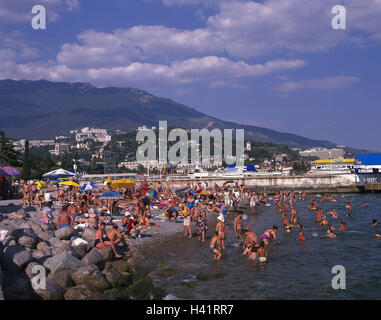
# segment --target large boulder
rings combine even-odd
[[[75,230],[74,228],[70,226],[66,226],[66,227],[61,228],[55,231],[55,237],[59,239],[60,240],[69,240],[75,234]]]
[[[125,272],[130,272],[130,265],[127,261],[123,260],[115,260],[111,262],[109,262],[112,266],[120,272],[122,273]]]
[[[94,242],[96,239],[96,230],[92,229],[86,228],[82,234],[81,237],[82,238],[87,241],[90,242]]]
[[[41,241],[43,241],[47,242],[52,238],[53,238],[55,234],[54,233],[53,231],[41,231],[37,233],[36,234]]]
[[[85,244],[79,244],[81,245],[72,246],[71,249],[72,254],[78,258],[79,259],[81,259],[87,255],[87,245]]]
[[[83,257],[81,261],[85,264],[88,265],[95,265],[101,270],[103,270],[105,266],[105,259],[101,253],[95,248],[92,249],[92,250]]]
[[[109,282],[106,279],[97,267],[96,265],[88,265],[90,266],[85,266],[80,268],[72,274],[72,278],[76,285],[78,285],[83,284],[97,289],[101,291],[103,291],[109,288],[110,286]]]
[[[77,286],[70,288],[65,292],[64,296],[65,300],[103,300],[104,296],[98,291],[97,290],[86,285],[77,285]]]
[[[44,231],[55,231],[57,230],[56,226],[52,223],[46,223],[41,225],[41,229]]]
[[[54,273],[65,270],[74,271],[86,265],[77,258],[70,254],[66,253],[62,253],[62,254],[57,255],[50,258],[45,261],[44,266],[48,267],[52,273]]]
[[[2,264],[4,268],[5,269],[16,273],[22,271],[25,266],[33,259],[31,250],[17,245],[12,245],[7,247],[6,247],[4,251],[2,260]]]
[[[43,242],[45,241],[38,243],[37,245],[37,249],[43,251],[49,248],[50,248],[50,247],[47,242]]]
[[[104,258],[107,261],[112,261],[114,257],[114,254],[112,248],[108,246],[109,247],[103,248],[95,248]]]
[[[55,247],[59,247],[61,245],[61,241],[57,238],[53,237],[49,239],[48,242],[51,245],[49,246]]]
[[[49,277],[47,277],[45,283],[45,288],[41,289],[36,289],[34,290],[35,294],[44,300],[62,300],[64,297],[65,290],[64,289],[57,281]]]
[[[107,280],[111,285],[112,287],[117,288],[123,287],[127,287],[132,284],[133,280],[132,276],[130,274],[124,273],[123,274],[117,270],[111,267],[112,268],[106,268],[103,272]]]
[[[36,240],[33,238],[29,236],[23,236],[18,239],[18,244],[22,246],[30,249],[34,249],[36,246]]]
[[[54,273],[51,273],[47,276],[55,280],[59,285],[65,289],[67,289],[75,285],[71,277],[70,272],[70,271],[65,270],[63,271],[57,272],[53,274]]]

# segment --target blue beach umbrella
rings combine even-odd
[[[86,191],[84,192],[92,191],[94,189],[98,189],[98,187],[96,185],[92,184],[87,184],[83,185],[80,189],[80,191]]]
[[[123,199],[123,198],[119,193],[115,192],[107,192],[101,195],[100,199]]]

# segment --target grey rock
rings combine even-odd
[[[38,250],[42,250],[42,251],[49,248],[49,244],[48,246],[47,242],[41,242],[37,244],[37,248]]]
[[[37,233],[37,237],[41,240],[47,242],[52,238],[54,237],[54,232],[52,231],[41,231]]]
[[[22,246],[30,249],[34,249],[36,246],[36,240],[29,236],[23,236],[18,239],[18,244]]]
[[[62,253],[62,254],[57,255],[50,258],[46,260],[48,267],[52,273],[54,273],[65,270],[74,271],[81,267],[85,266],[85,264],[77,258],[70,254],[66,253]]]
[[[75,256],[79,259],[81,259],[86,256],[87,252],[87,245],[85,244],[80,244],[82,245],[75,246],[71,246],[71,250],[74,256]]]
[[[89,242],[92,242],[96,240],[96,231],[92,229],[86,228],[82,234],[81,237],[85,240]]]
[[[83,284],[97,289],[103,291],[109,288],[110,286],[109,282],[108,282],[104,276],[97,267],[96,265],[88,265],[90,266],[85,266],[80,268],[72,274],[72,278],[76,285],[78,285]]]
[[[95,248],[104,258],[107,261],[112,261],[114,257],[114,254],[111,247],[108,247],[104,248]]]
[[[103,270],[105,266],[105,260],[102,254],[95,248],[93,248],[90,252],[85,255],[85,257],[81,260],[84,264],[89,265],[95,265],[101,270]]]
[[[57,272],[53,274],[54,273],[51,273],[47,276],[55,280],[59,285],[65,289],[67,289],[75,285],[71,277],[70,272],[70,271],[65,270],[63,271]]]
[[[45,289],[38,289],[34,290],[35,294],[44,300],[62,300],[64,297],[65,290],[64,289],[57,281],[47,276],[45,284],[46,285]]]
[[[67,227],[61,228],[55,231],[55,237],[61,240],[68,240],[75,234],[75,230],[74,228],[70,226],[65,226]]]
[[[3,254],[2,262],[4,269],[14,272],[18,272],[22,270],[28,263],[32,261],[32,251],[27,248],[22,247],[17,245],[13,245],[6,247]]]
[[[65,300],[100,300],[104,299],[104,296],[98,291],[97,290],[86,285],[77,285],[77,286],[70,288],[65,292],[64,296]]]
[[[55,247],[59,247],[61,245],[61,241],[57,238],[53,237],[48,240],[48,241],[50,245],[50,246]]]

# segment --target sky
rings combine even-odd
[[[158,96],[170,98],[207,114],[224,120],[264,127],[283,132],[295,133],[309,138],[329,140],[338,144],[381,151],[380,129],[381,65],[381,0],[264,0],[260,1],[230,0],[0,0],[0,79],[15,79],[88,82],[99,87],[111,86],[140,88]],[[37,4],[46,7],[47,26],[45,30],[33,30],[31,23],[33,18],[32,7]],[[346,8],[346,28],[337,30],[332,27],[332,8],[337,4]]]

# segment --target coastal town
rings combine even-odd
[[[284,300],[296,310],[301,310],[290,300],[376,300],[381,298],[381,215],[381,158],[379,93],[381,70],[374,65],[381,53],[381,0],[308,1],[304,0],[163,0],[125,1],[43,0],[40,4],[25,0],[0,0],[0,304],[2,315],[17,315],[16,307],[28,301],[27,311],[34,312],[51,316],[98,318],[101,308],[109,317],[166,318],[186,319],[203,316],[207,318],[284,317],[285,308],[272,308],[276,300]],[[313,308],[321,317],[336,316],[323,305]],[[61,303],[54,313],[44,311],[53,300]],[[271,305],[252,302],[271,299]],[[334,309],[341,315],[346,306]],[[74,301],[94,301],[82,305]]]

